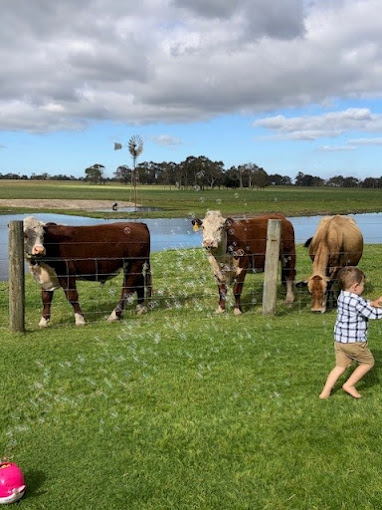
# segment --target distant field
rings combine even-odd
[[[221,189],[200,191],[178,190],[173,187],[138,186],[135,201],[146,208],[159,207],[161,211],[145,212],[145,217],[179,217],[204,214],[208,209],[220,209],[223,214],[235,215],[242,214],[253,214],[263,212],[281,212],[289,216],[316,214],[379,212],[382,207],[382,189],[338,189],[322,187],[296,187],[269,187],[262,190]],[[27,207],[5,207],[1,205],[1,199],[70,199],[107,200],[111,203],[122,201],[134,201],[134,191],[131,186],[117,185],[92,185],[80,182],[42,181],[13,181],[1,180],[0,185],[0,214],[8,214],[14,212],[30,212]],[[128,213],[119,211],[115,213],[107,213],[107,216],[117,218],[139,216],[143,213]],[[104,217],[106,213],[89,211],[80,214],[96,217]],[[75,210],[54,210],[54,212],[76,214]],[[45,207],[44,212],[53,210]]]

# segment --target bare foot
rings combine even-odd
[[[322,392],[321,392],[319,396],[320,399],[328,399],[330,397],[330,393]]]
[[[361,398],[361,394],[358,392],[354,386],[347,386],[345,383],[342,387],[343,390],[353,397],[357,399]]]

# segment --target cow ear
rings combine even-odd
[[[308,281],[306,280],[302,281],[300,281],[295,283],[296,288],[302,289],[307,287]]]
[[[198,219],[192,219],[193,230],[196,231],[198,231],[200,227],[201,227],[203,222],[201,221],[203,220],[196,218]]]
[[[231,228],[235,220],[232,218],[228,218],[225,220],[224,227],[227,230]]]

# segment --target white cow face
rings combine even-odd
[[[44,234],[44,223],[40,222],[35,218],[30,216],[24,219],[24,249],[26,258],[29,258],[40,255],[45,255],[46,251],[43,244]]]
[[[204,248],[214,251],[219,248],[223,246],[225,249],[226,245],[227,235],[227,219],[223,217],[220,211],[208,211],[204,219],[202,220],[193,220],[194,225],[196,224],[202,227],[203,231],[203,239],[202,244]]]

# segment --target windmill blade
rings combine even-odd
[[[135,158],[139,156],[142,153],[143,149],[143,142],[140,136],[138,135],[133,135],[130,139],[128,143],[128,147],[131,155]]]

